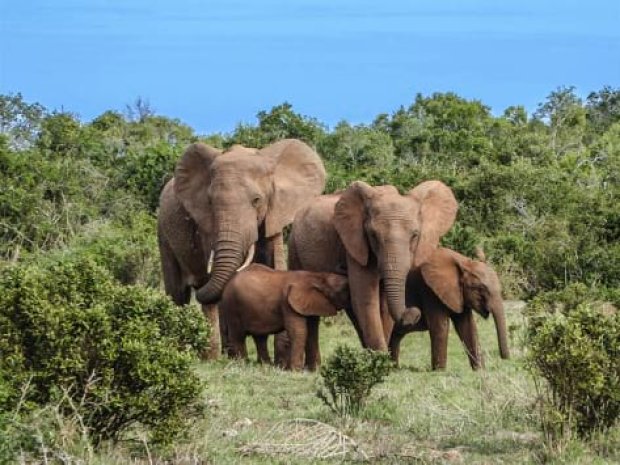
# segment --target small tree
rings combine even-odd
[[[560,440],[570,435],[573,430],[581,437],[588,437],[592,432],[612,426],[620,416],[620,313],[612,304],[602,302],[597,292],[589,290],[583,285],[572,285],[563,291],[546,293],[533,300],[527,308],[530,313],[528,335],[530,347],[529,362],[535,374],[543,378],[543,428],[550,441]],[[617,302],[619,295],[610,295],[611,299]]]
[[[374,386],[382,382],[389,373],[393,365],[387,354],[366,349],[354,349],[348,346],[341,345],[336,348],[334,353],[320,369],[320,374],[322,378],[322,384],[317,391],[317,395],[332,411],[341,416],[357,415],[366,402]]]

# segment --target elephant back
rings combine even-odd
[[[289,260],[290,268],[318,272],[328,272],[342,274],[346,271],[343,266],[346,261],[346,251],[333,224],[333,220],[335,204],[340,199],[340,194],[319,195],[315,200],[298,211],[295,216],[289,241],[289,253],[295,253],[294,260]]]

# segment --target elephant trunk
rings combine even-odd
[[[500,355],[502,359],[508,359],[510,356],[508,345],[505,312],[502,300],[499,297],[496,302],[493,303],[492,307],[492,311],[497,333]]]
[[[217,302],[220,298],[224,288],[235,272],[241,265],[244,259],[244,254],[245,248],[238,232],[220,233],[214,249],[214,260],[212,272],[207,283],[196,291],[196,299],[202,304],[211,304]]]
[[[407,328],[416,324],[422,315],[417,308],[406,308],[405,301],[405,294],[406,278],[410,267],[408,250],[402,250],[398,249],[387,253],[388,258],[382,265],[383,287],[387,298],[388,310],[396,324],[403,328]]]

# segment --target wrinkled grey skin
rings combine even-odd
[[[424,261],[438,245],[440,237],[448,231],[455,220],[457,203],[451,190],[440,181],[426,181],[402,196],[393,186],[372,187],[362,181],[356,181],[343,192],[322,196],[298,212],[294,219],[289,246],[289,269],[332,272],[347,275],[351,292],[352,308],[348,314],[357,331],[363,346],[376,350],[387,351],[387,343],[394,321],[407,328],[412,327],[420,318],[419,310],[405,307],[405,280],[411,267]]]
[[[291,223],[296,211],[322,192],[325,182],[325,170],[319,155],[302,141],[286,139],[259,150],[236,145],[226,152],[198,143],[189,146],[177,164],[174,177],[163,189],[158,217],[158,235],[165,289],[178,305],[189,303],[192,288],[196,290],[196,296],[213,327],[211,344],[207,359],[219,355],[218,314],[214,304],[218,301],[225,286],[247,257],[252,244],[256,247],[255,261],[272,266],[283,261],[282,228]],[[212,251],[214,259],[211,272],[207,272],[207,263]]]

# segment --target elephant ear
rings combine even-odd
[[[204,225],[208,220],[208,209],[206,208],[207,196],[207,191],[211,181],[211,174],[210,169],[213,162],[217,157],[221,155],[221,151],[201,143],[194,143],[187,148],[181,158],[178,162],[175,170],[174,185],[175,194],[179,199],[184,207],[198,224]]]
[[[373,188],[363,181],[354,181],[342,194],[335,206],[334,217],[334,226],[348,253],[362,266],[366,266],[368,262],[369,248],[364,228],[365,212],[365,200],[375,195]]]
[[[274,191],[265,220],[265,233],[268,238],[281,232],[283,228],[292,222],[296,212],[307,203],[324,191],[326,174],[321,157],[306,144],[298,140],[292,139],[285,139],[269,146],[259,151],[260,155],[272,158],[276,164],[274,172]]]
[[[297,313],[304,316],[331,316],[336,315],[338,310],[312,282],[304,282],[291,284],[288,289],[287,296],[287,300],[292,309]]]
[[[463,290],[461,280],[461,275],[460,256],[451,250],[443,248],[438,248],[425,263],[420,266],[420,270],[425,283],[446,306],[456,313],[462,313],[464,309]]]
[[[428,259],[438,246],[441,237],[447,233],[455,222],[458,206],[457,201],[451,189],[440,181],[433,180],[422,182],[407,194],[418,202],[420,206],[419,214],[420,228],[417,246],[412,267],[417,267]]]

